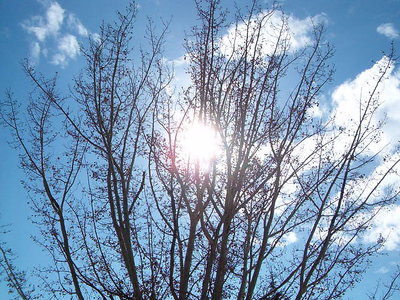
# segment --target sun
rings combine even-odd
[[[212,161],[216,159],[221,147],[220,146],[220,141],[217,130],[216,130],[211,126],[204,124],[200,122],[194,122],[184,130],[182,137],[182,150],[185,157],[191,162],[199,163],[199,165],[208,166]]]

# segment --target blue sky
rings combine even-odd
[[[115,10],[124,8],[127,1],[93,0],[77,1],[19,0],[0,0],[0,93],[9,88],[14,91],[16,98],[23,102],[32,86],[25,78],[20,65],[21,59],[29,57],[41,71],[47,74],[59,72],[63,88],[67,88],[69,80],[79,71],[82,61],[79,55],[78,43],[82,42],[90,35],[95,35],[102,20],[109,21],[113,19]],[[306,38],[309,34],[306,24],[310,18],[321,20],[326,24],[326,37],[335,47],[335,55],[332,61],[336,69],[334,80],[325,91],[325,99],[329,106],[335,105],[343,115],[351,109],[351,92],[360,88],[364,79],[370,78],[374,62],[382,59],[382,51],[389,51],[391,40],[399,50],[400,32],[400,0],[337,0],[333,1],[323,0],[301,1],[281,1],[282,8],[290,15],[299,36]],[[39,248],[32,244],[30,237],[35,231],[28,218],[31,214],[26,194],[20,183],[23,173],[18,167],[18,152],[9,147],[7,143],[10,137],[6,129],[0,127],[0,224],[10,224],[11,233],[6,236],[6,240],[19,256],[17,262],[20,267],[29,269],[36,263],[45,259]],[[144,0],[139,2],[139,16],[136,26],[138,37],[136,41],[142,40],[144,25],[148,16],[159,22],[161,18],[166,21],[171,20],[166,42],[165,55],[168,60],[175,61],[179,73],[179,62],[184,53],[182,44],[185,31],[189,31],[196,18],[193,0]],[[377,278],[387,278],[396,263],[400,263],[400,207],[394,207],[383,217],[387,222],[382,222],[371,235],[378,234],[380,230],[386,230],[391,232],[390,242],[386,247],[388,255],[379,259],[368,272],[365,283],[354,293],[364,295],[366,289],[371,287],[371,282]],[[385,137],[387,141],[400,138],[396,131],[400,131],[400,72],[396,67],[388,76],[387,91],[382,94],[389,100],[384,108],[390,112]],[[5,296],[4,287],[0,285],[0,300]]]

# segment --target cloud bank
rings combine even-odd
[[[373,138],[372,143],[367,146],[368,155],[377,155],[380,162],[360,184],[366,187],[364,193],[367,194],[377,183],[377,178],[388,170],[400,157],[395,146],[400,140],[400,71],[392,61],[388,70],[377,92],[378,96],[373,98],[375,104],[371,107],[373,115],[370,122],[365,126],[382,126],[379,139]],[[383,67],[389,63],[388,57],[384,56],[370,68],[362,72],[353,79],[339,85],[332,94],[332,98],[336,125],[353,131],[356,125],[373,89]],[[385,239],[384,250],[400,250],[400,205],[393,205],[388,207],[382,207],[375,217],[372,227],[362,239],[367,242],[375,242],[381,238]],[[400,189],[400,183],[398,175],[400,173],[400,168],[397,164],[392,172],[387,175],[384,181],[376,191],[374,199],[379,202],[387,189]],[[345,139],[341,147],[346,147]],[[383,119],[384,123],[380,123]]]
[[[360,114],[367,105],[367,101],[369,101],[369,95],[373,92],[377,80],[380,75],[381,69],[388,63],[388,57],[384,56],[379,60],[373,66],[357,75],[355,79],[344,82],[335,89],[332,95],[332,99],[334,106],[335,121],[336,125],[350,129],[354,129],[360,118]],[[394,130],[400,128],[400,70],[396,70],[393,61],[385,77],[375,93],[376,97],[372,98],[375,104],[371,106],[371,113],[374,114],[370,124],[365,124],[369,126],[379,126],[380,121],[386,121],[382,128],[382,134],[379,141],[378,140],[368,149],[373,153],[375,153],[387,145],[394,145],[395,142],[400,140],[400,130]],[[394,150],[389,147],[387,151]]]

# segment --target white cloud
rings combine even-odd
[[[97,43],[101,42],[100,41],[101,36],[97,33],[91,33],[90,36],[91,39]]]
[[[66,63],[68,59],[72,59],[76,57],[78,55],[80,47],[76,37],[74,35],[68,34],[59,39],[58,44],[58,50],[60,51],[53,56],[52,63],[56,65],[60,65],[64,66]]]
[[[335,125],[344,129],[344,133],[340,134],[334,149],[334,155],[341,155],[342,151],[347,151],[349,144],[353,138],[361,117],[366,110],[369,120],[363,123],[362,130],[371,133],[365,136],[364,149],[364,155],[372,155],[379,154],[376,160],[377,165],[369,167],[367,176],[358,179],[348,185],[347,190],[352,191],[357,191],[352,198],[346,199],[351,202],[364,200],[370,194],[369,203],[374,203],[383,199],[389,189],[399,189],[400,185],[398,174],[400,174],[400,168],[397,163],[400,159],[400,155],[396,147],[400,138],[400,91],[400,71],[395,69],[394,63],[389,61],[388,57],[384,56],[370,68],[362,72],[353,79],[343,83],[334,90],[332,97],[334,108],[332,115]],[[373,221],[372,229],[367,231],[364,241],[376,243],[380,236],[386,239],[384,249],[393,250],[400,248],[400,206],[391,206],[381,210]],[[389,64],[390,66],[375,93],[375,98],[370,96],[376,87],[376,84],[382,73],[382,69]],[[373,128],[378,128],[384,120],[379,137],[373,134]],[[369,215],[360,215],[360,221]],[[387,174],[381,183],[383,174]]]
[[[166,88],[166,92],[170,95],[176,94],[177,97],[182,88],[187,88],[191,83],[191,78],[187,71],[188,64],[189,64],[188,60],[186,56],[188,54],[185,54],[171,60],[165,56],[162,61],[171,71],[173,71],[174,75],[170,83]]]
[[[45,7],[45,11],[44,15],[33,16],[21,24],[25,31],[32,35],[34,39],[31,43],[31,48],[30,55],[33,63],[38,63],[41,55],[51,57],[50,63],[64,67],[67,65],[69,60],[75,58],[79,53],[79,44],[76,36],[89,37],[89,32],[86,28],[76,16],[62,8],[58,2],[54,1],[40,1]]]
[[[400,186],[399,176],[400,172],[400,167],[397,163],[400,159],[400,155],[396,147],[400,138],[400,82],[400,70],[396,69],[393,62],[389,61],[388,57],[384,56],[370,68],[363,71],[353,79],[349,80],[337,86],[332,95],[333,110],[330,118],[335,126],[344,128],[343,132],[333,131],[325,136],[324,141],[333,139],[333,143],[324,147],[326,153],[336,159],[340,159],[341,155],[349,149],[348,145],[353,138],[362,114],[366,109],[371,93],[381,75],[382,68],[389,64],[389,68],[376,92],[376,97],[372,97],[371,105],[367,110],[371,117],[370,122],[363,124],[363,130],[373,130],[372,126],[378,126],[380,121],[385,119],[380,139],[373,135],[368,136],[364,144],[366,150],[364,154],[373,155],[386,146],[385,150],[379,153],[374,166],[370,165],[365,170],[366,176],[350,182],[345,190],[346,202],[356,205],[369,197],[367,202],[371,204],[383,199],[390,189],[399,190]],[[387,239],[384,248],[388,250],[400,249],[400,205],[383,208],[372,222],[372,229],[359,239],[374,243],[382,236]],[[307,139],[294,151],[294,155],[302,160],[319,146],[318,140],[313,137]],[[356,228],[365,222],[372,215],[368,214],[359,214],[348,225],[352,228]],[[348,241],[351,237],[343,233],[335,242],[340,244]],[[326,233],[326,226],[321,225],[319,235],[323,238]],[[310,161],[304,169],[315,167],[317,161]],[[387,173],[385,179],[381,182],[382,176]],[[326,114],[326,110],[322,110],[322,114]]]
[[[51,2],[49,7],[47,8],[45,17],[41,16],[34,16],[29,20],[23,23],[23,28],[28,32],[33,34],[38,40],[42,42],[50,35],[57,35],[63,23],[65,10],[56,2]]]
[[[68,25],[80,35],[86,37],[90,34],[89,33],[87,29],[81,22],[74,14],[70,14],[67,21]]]
[[[380,267],[376,272],[376,273],[381,274],[386,274],[391,270],[384,266]]]
[[[371,68],[364,71],[357,75],[355,79],[346,81],[338,86],[332,93],[332,100],[335,107],[334,113],[335,115],[335,121],[336,125],[345,127],[347,128],[358,125],[360,118],[369,99],[369,95],[373,90],[376,82],[375,78],[379,76],[381,66],[387,63],[387,57],[383,57],[380,61],[375,64]]]
[[[288,233],[284,235],[283,240],[284,240],[284,244],[287,245],[297,242],[298,240],[297,234],[294,232],[288,232]]]
[[[346,81],[335,89],[332,95],[332,100],[335,106],[333,113],[335,117],[335,124],[347,130],[351,133],[355,130],[357,125],[375,87],[377,80],[381,74],[381,69],[389,63],[388,57],[384,56],[370,68],[360,73],[355,79]],[[380,121],[385,120],[385,124],[382,129],[383,130],[379,140],[375,139],[372,144],[367,149],[374,154],[386,145],[393,145],[386,150],[388,151],[393,150],[394,142],[400,140],[400,131],[397,129],[400,128],[400,71],[395,69],[391,61],[390,67],[375,93],[375,97],[368,109],[368,113],[373,115],[370,123],[365,122],[365,127],[378,126]],[[346,140],[343,140],[344,145]]]
[[[47,19],[47,27],[50,33],[57,33],[59,30],[63,22],[64,18],[64,14],[65,10],[56,2],[55,2],[50,5],[50,6],[47,11],[46,15]]]
[[[255,38],[258,28],[261,28],[258,47],[257,49],[263,57],[273,53],[277,49],[278,53],[283,51],[286,46],[285,42],[288,42],[290,52],[294,52],[305,47],[313,41],[312,35],[314,27],[317,24],[326,22],[327,19],[325,14],[320,14],[313,17],[308,17],[304,19],[300,19],[292,15],[286,16],[280,11],[266,11],[259,14],[250,20],[249,26],[243,22],[236,25],[232,25],[228,30],[227,34],[222,37],[220,44],[220,50],[224,55],[229,56],[233,55],[238,56],[241,54],[246,42],[246,34],[247,28],[250,28],[250,32]],[[253,51],[255,46],[253,41],[252,46],[251,51]]]
[[[66,54],[69,57],[73,58],[78,54],[79,50],[79,45],[77,40],[75,36],[68,34],[61,39],[58,47],[61,52]]]
[[[39,43],[40,42],[33,42],[31,45],[31,58],[33,63],[36,64],[39,62],[39,59],[41,51],[41,47]]]
[[[297,234],[295,232],[291,231],[286,233],[282,236],[282,237],[277,244],[277,246],[282,247],[284,247],[297,242],[298,240]],[[260,241],[259,243],[261,243]]]
[[[378,31],[377,32],[391,39],[395,39],[399,37],[399,33],[396,29],[392,23],[386,23],[379,25],[376,30]]]
[[[179,57],[171,61],[171,63],[174,65],[172,66],[179,67],[188,65],[188,63],[186,55],[183,55]]]
[[[313,17],[308,17],[304,19],[299,19],[291,15],[289,16],[288,21],[288,25],[290,36],[291,51],[296,51],[308,45],[313,40],[311,35],[315,25],[321,23],[326,23],[327,19],[325,14],[320,14]]]
[[[400,205],[394,205],[389,207],[383,208],[380,210],[375,218],[374,223],[372,228],[364,238],[365,241],[374,243],[381,238],[385,239],[384,245],[384,249],[389,251],[398,250],[400,246]]]
[[[308,115],[313,118],[318,118],[322,117],[324,112],[319,105],[315,105],[314,103],[307,111]]]

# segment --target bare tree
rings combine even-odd
[[[14,131],[16,147],[23,150],[22,165],[28,176],[25,185],[32,194],[34,208],[39,217],[37,221],[41,229],[41,237],[37,240],[50,252],[55,264],[44,272],[56,274],[56,282],[45,282],[55,298],[58,294],[69,294],[81,299],[95,295],[100,298],[143,299],[142,285],[147,275],[144,265],[136,263],[143,258],[138,257],[138,229],[135,223],[140,214],[137,201],[144,188],[145,173],[139,163],[144,151],[145,120],[159,89],[163,88],[160,66],[160,53],[164,32],[157,38],[150,23],[147,33],[150,47],[141,51],[138,57],[130,56],[133,25],[137,7],[132,3],[124,14],[119,14],[116,24],[102,26],[100,36],[90,39],[89,44],[82,52],[86,60],[86,67],[81,75],[75,79],[73,92],[66,98],[59,96],[56,90],[57,77],[47,81],[26,61],[23,68],[36,87],[36,93],[32,95],[28,109],[28,120],[23,122],[18,115],[17,103],[9,91],[4,105],[7,109],[2,120]]]
[[[273,10],[264,11],[254,2],[246,12],[239,12],[235,23],[228,28],[228,35],[221,39],[222,33],[229,25],[218,1],[202,1],[197,4],[201,23],[187,40],[186,50],[192,84],[179,99],[167,98],[159,104],[156,112],[152,148],[154,166],[150,178],[158,178],[152,189],[162,223],[167,225],[170,237],[169,282],[171,294],[176,299],[196,298],[205,299],[237,298],[242,299],[289,297],[295,299],[332,299],[341,297],[359,278],[369,257],[381,245],[362,245],[354,241],[370,224],[378,208],[397,199],[397,191],[382,195],[377,202],[374,195],[384,179],[399,164],[397,159],[367,187],[356,188],[376,157],[366,154],[368,145],[378,139],[379,129],[370,124],[377,106],[377,89],[391,64],[391,55],[383,66],[367,99],[360,99],[360,118],[346,129],[336,127],[334,118],[317,121],[309,116],[310,108],[317,104],[319,94],[332,75],[329,60],[333,53],[331,46],[323,40],[323,25],[315,24],[313,42],[301,51],[292,51],[287,23],[284,15],[272,34],[273,48],[267,43],[263,30],[277,12]],[[200,124],[214,129],[219,140],[220,153],[206,163],[184,156],[185,128]],[[286,236],[297,231],[299,241],[293,246],[284,247]]]
[[[196,1],[200,23],[185,40],[190,85],[179,92],[171,91],[173,75],[161,55],[166,25],[157,36],[154,26],[150,21],[147,32],[148,45],[134,53],[130,43],[134,34],[132,24],[136,13],[134,4],[111,25],[102,25],[100,38],[92,39],[82,51],[87,66],[74,82],[74,88],[70,95],[62,97],[57,90],[57,78],[46,80],[27,61],[23,68],[36,87],[27,111],[28,121],[24,122],[19,118],[17,104],[9,91],[4,105],[3,120],[13,131],[17,148],[23,149],[22,166],[27,173],[25,184],[30,192],[42,234],[38,240],[53,257],[53,265],[44,271],[55,276],[43,277],[44,287],[55,297],[66,294],[89,299],[338,299],[360,279],[370,258],[382,245],[383,239],[369,245],[358,239],[368,228],[381,208],[397,201],[398,190],[382,189],[386,177],[396,171],[399,161],[394,154],[379,172],[370,172],[380,158],[368,149],[378,139],[382,124],[374,122],[379,103],[379,88],[393,62],[393,53],[386,57],[367,97],[359,99],[358,118],[343,126],[331,115],[321,119],[313,118],[310,112],[318,103],[323,88],[332,79],[333,71],[329,63],[334,51],[324,39],[323,24],[314,24],[313,40],[300,50],[293,49],[287,17],[274,7],[266,10],[255,1],[245,10],[239,10],[233,19],[222,7],[219,0]],[[189,150],[193,134],[202,153]],[[265,35],[267,24],[272,24],[273,30]]]
[[[7,284],[9,295],[14,294],[13,299],[21,299],[25,300],[36,299],[38,298],[34,296],[34,289],[32,285],[28,283],[26,272],[22,271],[18,269],[15,263],[16,256],[10,248],[8,248],[6,243],[1,238],[0,243],[0,280]],[[11,233],[6,229],[9,226],[5,225],[0,226],[0,235],[4,236]]]
[[[388,284],[380,282],[378,282],[374,291],[374,292],[369,294],[368,296],[370,300],[387,300],[392,298],[394,293],[399,291],[400,287],[398,282],[400,277],[400,270],[399,266],[397,266],[395,272],[393,272],[390,282]],[[381,285],[383,285],[383,289],[382,287]]]

